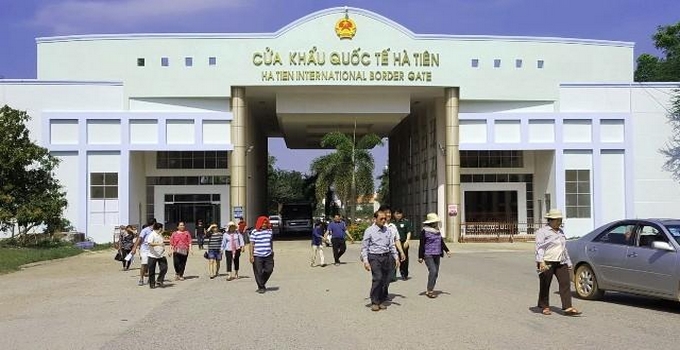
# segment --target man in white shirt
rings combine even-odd
[[[141,266],[140,269],[140,279],[138,283],[139,287],[144,285],[144,277],[148,270],[148,260],[149,246],[146,241],[149,234],[153,231],[153,227],[157,219],[153,218],[147,221],[147,225],[143,228],[138,237],[132,249],[131,254],[136,254],[138,248],[139,249]]]
[[[164,279],[168,269],[167,260],[165,256],[165,247],[164,238],[162,235],[163,224],[157,223],[153,225],[153,229],[146,239],[146,242],[149,247],[148,258],[149,280],[149,286],[152,290],[157,287],[164,287]],[[159,265],[159,270],[158,279],[156,279],[156,266]]]

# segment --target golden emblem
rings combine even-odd
[[[336,22],[335,29],[336,34],[341,40],[346,39],[351,39],[355,36],[357,28],[355,22],[349,18],[348,11],[349,10],[345,9],[345,16]]]

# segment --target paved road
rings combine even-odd
[[[229,282],[222,278],[211,280],[206,277],[205,263],[198,253],[190,258],[187,274],[195,277],[161,290],[136,286],[136,271],[122,272],[112,259],[113,253],[92,253],[40,265],[0,277],[0,349],[127,349],[148,348],[171,349],[396,349],[613,349],[634,347],[638,349],[677,349],[679,303],[609,293],[604,301],[594,302],[575,299],[575,305],[585,313],[582,317],[574,318],[558,315],[544,316],[534,311],[538,281],[533,269],[531,244],[456,244],[454,258],[444,259],[437,288],[443,293],[435,300],[422,295],[426,281],[425,265],[412,264],[412,280],[393,283],[394,304],[384,311],[372,312],[367,308],[370,276],[358,261],[359,245],[348,245],[344,266],[308,267],[308,242],[277,242],[276,247],[276,268],[268,286],[272,289],[263,295],[255,293],[256,286],[251,277]],[[241,275],[253,276],[247,264]],[[558,306],[558,294],[551,294],[553,305]],[[327,258],[332,254],[326,249]]]

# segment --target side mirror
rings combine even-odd
[[[652,248],[655,249],[667,251],[675,251],[675,249],[667,242],[658,241],[654,241],[653,243],[652,241]]]

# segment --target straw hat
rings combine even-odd
[[[218,228],[218,225],[216,224],[211,224],[208,228],[207,230],[210,231],[214,228]]]
[[[423,224],[428,224],[438,222],[440,222],[440,220],[437,214],[435,213],[428,213],[424,222],[423,220]]]
[[[231,228],[233,225],[233,227],[237,227],[237,224],[235,222],[231,221],[226,225],[227,228]]]
[[[546,219],[562,219],[563,217],[562,212],[558,209],[551,209],[545,216]]]

